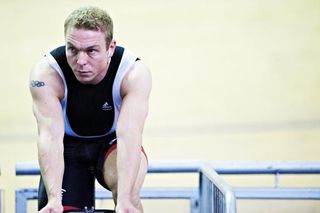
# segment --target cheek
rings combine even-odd
[[[72,57],[67,55],[67,60],[68,64],[72,67],[75,63],[75,57]]]
[[[97,60],[96,59],[95,63],[97,67],[101,68],[105,68],[107,65],[107,60],[105,58],[101,58]]]

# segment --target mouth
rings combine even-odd
[[[88,76],[92,73],[89,71],[81,70],[77,70],[76,73],[80,76]]]

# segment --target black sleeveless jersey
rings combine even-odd
[[[120,89],[122,80],[126,73],[137,59],[137,57],[130,51],[121,47],[117,46],[113,55],[107,72],[102,81],[95,85],[86,85],[79,82],[76,78],[67,62],[64,45],[55,49],[48,54],[46,56],[51,67],[58,72],[64,83],[64,97],[61,102],[64,115],[65,134],[71,136],[81,138],[95,138],[105,136],[115,132],[116,125],[121,105]]]

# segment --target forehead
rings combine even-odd
[[[67,44],[71,44],[76,47],[82,48],[83,47],[95,45],[104,45],[104,47],[106,43],[105,38],[105,33],[98,30],[91,30],[80,28],[70,27],[66,32],[65,39]]]

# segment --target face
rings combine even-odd
[[[112,55],[114,51],[115,45],[114,40],[107,48],[104,32],[97,31],[93,30],[79,29],[72,27],[67,30],[65,38],[66,42],[66,55],[68,63],[78,81],[84,84],[97,84],[103,79],[107,72],[108,64]]]

